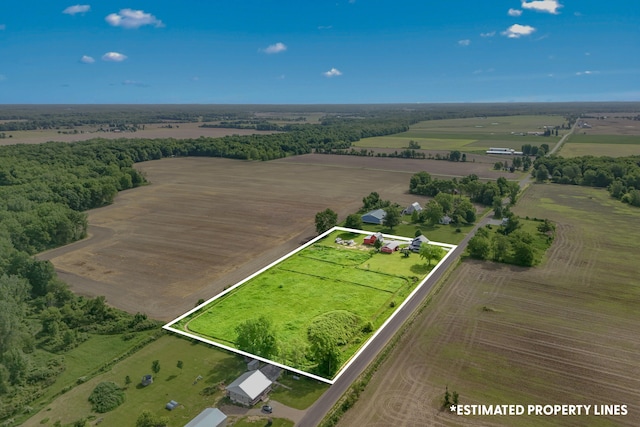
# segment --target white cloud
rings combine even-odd
[[[528,25],[514,24],[504,31],[501,34],[510,38],[518,38],[532,34],[536,29]]]
[[[127,59],[127,56],[123,54],[116,52],[107,52],[101,57],[103,61],[112,62],[121,62]]]
[[[140,10],[134,10],[126,8],[128,9],[122,9],[117,13],[110,14],[105,18],[106,22],[113,26],[126,28],[129,29],[135,29],[147,25],[153,25],[156,27],[162,27],[165,25],[153,15]]]
[[[83,55],[80,60],[83,63],[87,64],[91,64],[95,62],[95,60],[93,57],[85,55]]]
[[[332,29],[332,25],[324,26],[322,25],[317,27],[319,31],[320,30],[328,30]]]
[[[518,17],[522,15],[522,10],[510,8],[508,11],[508,15],[514,17]]]
[[[578,76],[587,75],[597,74],[599,72],[595,71],[588,70],[584,71],[574,73]]]
[[[335,68],[332,68],[328,71],[323,73],[323,75],[329,78],[342,75],[342,72]]]
[[[558,14],[558,8],[564,7],[556,0],[535,0],[530,2],[522,1],[521,6],[524,9],[528,9],[540,12],[544,12],[554,14]]]
[[[469,39],[458,40],[458,45],[463,46],[469,46],[471,42]]]
[[[491,37],[495,36],[496,32],[497,31],[490,31],[492,32],[480,33],[481,38],[482,37]]]
[[[81,5],[77,4],[79,5],[70,6],[65,9],[64,9],[62,13],[66,14],[73,15],[80,13],[85,13],[89,11],[90,11],[90,5]]]
[[[271,54],[279,53],[287,50],[287,46],[284,44],[280,42],[273,44],[262,50],[264,53]]]

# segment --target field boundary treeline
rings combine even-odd
[[[438,283],[420,305],[409,317],[373,360],[347,389],[332,407],[326,414],[319,424],[319,427],[335,427],[342,417],[358,400],[360,396],[382,363],[384,363],[416,319],[430,304],[433,298],[440,292],[448,278],[461,262],[459,257],[443,274]]]

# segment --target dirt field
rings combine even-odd
[[[51,259],[63,280],[67,281],[75,292],[88,296],[105,295],[109,304],[131,312],[144,312],[154,318],[168,321],[194,307],[199,298],[207,299],[278,258],[315,235],[314,214],[328,207],[338,212],[341,220],[361,207],[363,197],[375,190],[383,197],[407,206],[417,198],[407,193],[410,175],[409,162],[398,159],[382,159],[366,168],[354,157],[328,156],[303,156],[269,162],[246,162],[224,159],[178,158],[149,162],[137,165],[153,183],[148,186],[120,193],[113,205],[89,212],[89,239],[42,254],[41,258]],[[433,161],[421,164],[435,167],[452,166],[448,162]]]
[[[95,138],[115,139],[122,138],[171,138],[182,139],[197,138],[201,136],[210,137],[220,137],[230,135],[267,134],[274,133],[271,131],[262,131],[237,129],[217,128],[200,128],[201,123],[181,123],[177,124],[172,124],[173,128],[162,127],[168,124],[149,124],[145,125],[145,130],[140,130],[136,132],[97,132],[97,127],[93,126],[86,126],[79,128],[85,133],[73,134],[60,134],[55,130],[10,131],[4,132],[13,137],[0,139],[0,145],[25,144],[37,144],[51,141],[70,142],[74,142],[87,140]]]
[[[591,115],[602,118],[585,118],[584,121],[589,124],[592,128],[580,128],[578,133],[585,133],[588,135],[633,135],[640,136],[640,121],[636,120],[632,120],[632,117],[637,116],[637,113],[621,114],[599,113]]]
[[[640,218],[640,212],[612,201],[604,191],[567,186],[533,185],[516,209],[521,214],[550,218],[558,222],[558,235],[547,261],[539,268],[525,269],[468,260],[454,271],[432,303],[417,319],[373,378],[355,406],[346,413],[339,426],[491,426],[495,425],[522,426],[640,426],[640,326],[637,249],[640,233],[634,225]],[[460,393],[460,404],[628,404],[628,415],[615,417],[585,416],[459,416],[438,409],[446,387]]]

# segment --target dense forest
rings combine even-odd
[[[555,156],[539,157],[534,163],[534,169],[532,173],[538,182],[542,182],[548,179],[555,183],[562,184],[577,185],[607,188],[612,197],[634,206],[640,207],[640,156],[620,157],[599,157],[589,156],[566,158]]]

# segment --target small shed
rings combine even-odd
[[[170,400],[165,406],[166,409],[170,411],[171,411],[176,408],[179,404],[179,403],[173,400]]]
[[[444,215],[439,221],[439,223],[444,225],[448,225],[451,223],[452,219],[452,218],[447,215]]]
[[[386,215],[386,212],[382,209],[378,209],[365,213],[362,217],[362,222],[365,223],[376,224],[380,225],[383,224],[383,221]]]
[[[153,383],[153,378],[151,374],[147,374],[142,377],[141,384],[144,388],[145,387]]]
[[[376,234],[372,234],[365,237],[363,243],[367,245],[373,245],[378,241],[382,242],[384,241],[383,237],[381,233],[374,233]]]
[[[216,408],[207,408],[204,410],[188,423],[184,427],[225,427],[227,424],[227,416],[220,409]]]
[[[250,371],[254,371],[258,369],[260,364],[260,362],[258,359],[254,359],[247,363],[247,370]]]
[[[399,250],[400,244],[404,242],[393,241],[389,241],[379,250],[384,253],[392,253],[395,251]]]
[[[409,247],[410,250],[414,252],[419,252],[421,247],[422,243],[429,243],[429,239],[424,236],[425,235],[421,235],[416,237],[412,240],[412,241]]]
[[[414,213],[412,212],[421,212],[423,209],[419,203],[418,202],[414,202],[402,211],[403,216],[404,215],[410,215]]]

